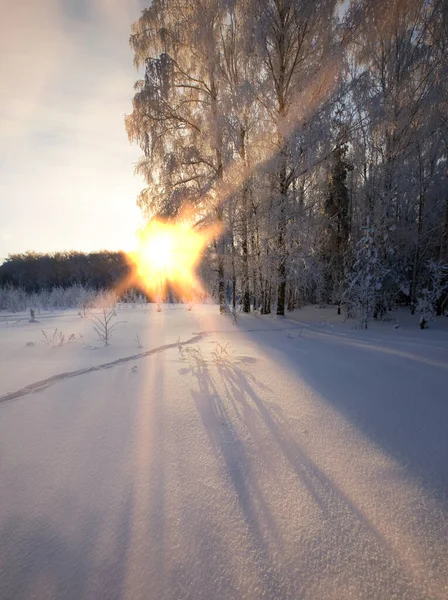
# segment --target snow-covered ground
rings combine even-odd
[[[416,319],[397,311],[391,321],[373,324],[368,331],[356,331],[331,309],[305,308],[284,319],[241,314],[236,325],[213,306],[165,306],[161,313],[151,306],[118,309],[118,325],[109,347],[99,347],[90,323],[72,311],[35,316],[41,323],[29,323],[26,315],[0,315],[0,599],[5,600],[35,599],[248,600],[275,599],[446,599],[448,595],[448,319],[439,319],[430,330],[419,331]],[[43,343],[42,328],[50,338],[56,328],[73,341],[54,348]]]

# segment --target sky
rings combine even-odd
[[[129,144],[124,125],[124,115],[132,111],[133,86],[138,77],[129,43],[130,26],[139,16],[146,0],[0,0],[0,75],[1,89],[0,112],[0,262],[10,254],[30,250],[45,252],[65,250],[131,249],[135,231],[142,221],[135,198],[145,183],[133,173],[140,151]]]

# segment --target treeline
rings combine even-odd
[[[137,201],[146,216],[178,217],[186,207],[193,206],[200,220],[219,222],[225,231],[210,250],[207,277],[223,308],[229,295],[247,311],[253,309],[280,314],[305,302],[343,304],[364,323],[400,302],[410,304],[412,311],[441,310],[447,304],[448,216],[448,2],[441,0],[355,0],[342,4],[336,0],[154,0],[133,26],[130,42],[143,77],[136,85],[132,113],[125,118],[129,139],[140,146],[143,155],[136,169],[148,182]]]
[[[129,269],[125,254],[121,252],[112,252],[104,251],[88,253],[70,251],[72,252],[59,252],[48,254],[31,252],[10,255],[0,267],[0,286],[11,286],[20,288],[29,293],[56,288],[67,288],[77,284],[95,290],[112,288],[127,276]]]
[[[180,302],[185,299],[178,295],[168,282],[162,299],[159,295],[152,297],[150,293],[133,278],[129,278],[131,271],[129,261],[124,252],[103,251],[88,253],[74,251],[50,253],[29,252],[10,255],[0,267],[0,310],[5,309],[15,311],[31,308],[44,308],[79,307],[85,302],[109,292],[116,300],[133,304],[138,303],[167,301],[172,302]],[[213,295],[213,275],[207,262],[203,260],[199,266],[201,278],[205,283],[203,294],[198,294],[194,300],[203,301],[209,294]]]

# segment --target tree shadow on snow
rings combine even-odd
[[[231,485],[236,495],[239,507],[249,539],[250,545],[255,557],[258,575],[263,582],[264,589],[268,596],[274,598],[284,598],[282,591],[283,574],[272,564],[266,538],[276,536],[276,530],[274,520],[254,477],[250,461],[243,441],[225,404],[221,399],[214,380],[207,365],[202,365],[192,371],[197,381],[198,389],[191,389],[191,394],[207,435],[210,443],[217,457],[224,462],[225,478]]]
[[[427,359],[425,350],[416,348],[411,356],[393,341],[388,344],[371,344],[369,340],[343,339],[337,334],[321,336],[307,335],[294,340],[286,338],[279,333],[272,333],[269,338],[269,347],[272,360],[303,379],[309,387],[352,423],[360,433],[396,460],[429,491],[448,508],[448,375],[446,357],[440,355],[440,360]],[[255,342],[266,344],[253,333],[252,338]]]
[[[391,594],[411,590],[410,578],[401,567],[392,547],[351,500],[325,474],[309,457],[298,441],[294,439],[277,405],[263,401],[259,390],[267,391],[266,387],[245,369],[236,363],[225,360],[210,368],[206,365],[193,371],[199,388],[190,391],[214,452],[224,465],[226,477],[236,495],[241,516],[244,521],[256,561],[256,565],[266,596],[280,599],[306,597],[308,585],[314,585],[320,573],[326,572],[327,576],[339,577],[344,571],[349,572],[354,563],[358,564],[366,597],[375,591],[379,576],[385,581]],[[320,510],[326,531],[310,542],[311,546],[303,559],[304,549],[297,544],[297,555],[285,556],[285,541],[258,480],[258,476],[252,462],[255,457],[266,454],[266,435],[276,447]],[[370,552],[359,554],[354,541],[358,536],[361,545],[367,543]],[[219,379],[225,390],[225,397],[221,397],[214,377]],[[313,563],[312,569],[315,574],[315,581],[310,580],[310,555]],[[337,539],[337,545],[327,543],[329,539]],[[250,443],[244,433],[243,429],[250,434]],[[298,501],[297,511],[302,510]]]

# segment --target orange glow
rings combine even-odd
[[[197,231],[187,220],[171,221],[164,221],[154,218],[139,234],[139,244],[136,251],[128,254],[129,259],[132,266],[132,280],[140,285],[154,298],[162,299],[168,283],[178,294],[190,300],[201,291],[201,286],[196,274],[196,268],[200,260],[204,248],[218,232],[218,227],[210,227]]]

